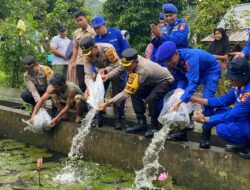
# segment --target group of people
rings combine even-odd
[[[107,106],[113,105],[114,111],[114,129],[122,130],[121,120],[125,112],[125,99],[131,97],[134,110],[138,123],[134,126],[125,129],[129,133],[145,132],[145,136],[150,138],[161,128],[158,119],[162,106],[162,100],[169,91],[181,88],[184,92],[180,99],[174,103],[169,111],[176,112],[181,104],[190,102],[201,104],[204,112],[192,112],[190,116],[191,120],[202,123],[202,132],[200,144],[200,148],[206,149],[210,148],[211,129],[215,127],[219,137],[231,143],[225,147],[227,151],[235,151],[245,158],[250,158],[250,154],[247,150],[250,145],[250,70],[247,58],[250,48],[250,37],[242,52],[230,53],[235,57],[228,63],[228,56],[230,52],[228,39],[224,29],[220,28],[214,31],[215,40],[209,48],[209,52],[199,49],[195,49],[188,46],[189,27],[187,22],[177,17],[178,9],[172,4],[163,4],[159,25],[151,24],[151,31],[152,40],[147,47],[145,57],[138,55],[137,51],[129,46],[127,39],[122,35],[120,30],[106,27],[104,17],[96,16],[91,21],[92,27],[88,25],[86,14],[82,10],[74,16],[80,28],[74,32],[72,54],[68,75],[72,75],[72,69],[76,69],[77,84],[66,80],[63,66],[58,74],[56,68],[53,72],[48,66],[39,65],[33,56],[26,56],[23,60],[26,69],[24,80],[28,88],[21,96],[24,101],[29,103],[34,107],[30,121],[33,121],[38,110],[45,105],[46,100],[51,98],[53,109],[53,119],[50,125],[55,126],[60,120],[68,118],[67,114],[70,107],[75,106],[77,115],[75,120],[78,124],[81,120],[81,114],[89,93],[89,79],[95,79],[97,73],[101,75],[106,91],[112,83],[112,94],[110,99],[99,105],[98,111],[91,125],[97,127],[103,126],[103,115]],[[52,51],[61,61],[66,59],[66,48],[61,52],[57,49],[62,42],[61,38],[66,38],[60,34],[66,31],[64,27],[60,27],[58,38],[53,39],[51,43]],[[230,80],[232,87],[227,94],[221,97],[214,97],[222,74]],[[189,127],[178,132],[171,133],[167,140],[187,140],[187,130],[194,129],[193,121]],[[199,85],[203,85],[203,94],[201,98],[194,95]],[[145,103],[147,104],[151,123],[147,124]]]

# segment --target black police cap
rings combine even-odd
[[[138,56],[138,52],[134,49],[133,48],[129,48],[127,49],[122,52],[122,57],[124,58],[128,61],[130,61],[137,60]]]
[[[36,58],[35,60],[34,56],[30,55],[28,55],[24,57],[22,61],[23,63],[24,64],[28,66],[31,66],[37,63]]]
[[[225,74],[226,77],[233,80],[248,80],[250,75],[250,66],[248,60],[244,57],[237,57],[230,61],[227,66],[227,70]]]
[[[60,25],[59,24],[58,29],[59,32],[66,31],[66,27],[64,25]]]
[[[94,46],[95,43],[93,38],[89,36],[85,37],[80,41],[80,47],[83,51],[87,51],[91,50]]]

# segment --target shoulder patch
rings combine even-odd
[[[184,30],[186,26],[186,23],[181,23],[180,26],[180,30]]]
[[[112,62],[116,62],[118,60],[118,56],[116,52],[113,48],[109,48],[106,50],[106,54],[107,56],[109,61]]]
[[[242,103],[245,103],[250,95],[250,92],[248,92],[244,93],[240,98],[240,102]]]
[[[51,68],[47,66],[42,66],[42,68],[48,80],[49,79],[50,79],[53,74],[53,72]]]
[[[125,88],[125,92],[127,92],[129,94],[135,94],[137,89],[139,88],[139,77],[137,73],[130,73],[128,77],[127,83]]]

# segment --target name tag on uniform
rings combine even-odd
[[[114,42],[119,40],[117,38],[115,39],[111,39],[110,42]]]
[[[178,31],[178,25],[175,25],[172,31],[174,31],[172,32]]]

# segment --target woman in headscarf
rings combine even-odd
[[[208,52],[209,52],[215,56],[217,60],[221,63],[222,70],[225,70],[228,59],[228,54],[230,51],[230,47],[228,37],[225,30],[222,28],[218,28],[214,30],[214,38],[215,38],[213,43],[209,46]]]

